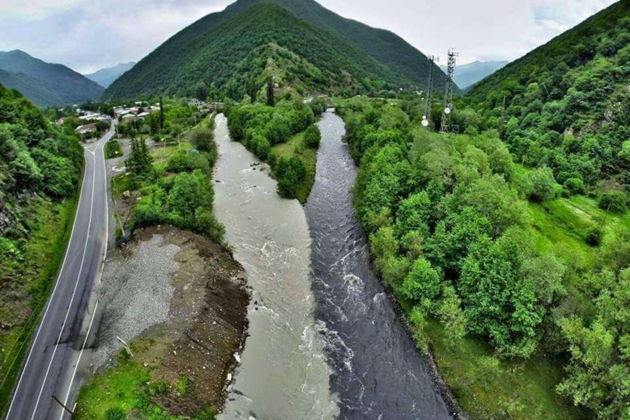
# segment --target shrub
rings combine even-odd
[[[579,178],[568,178],[564,184],[564,185],[568,191],[572,194],[580,194],[584,192],[584,182]]]
[[[557,184],[551,169],[546,167],[531,170],[527,177],[527,184],[526,189],[528,200],[535,202],[541,202],[550,200],[556,198],[559,190],[559,185]]]
[[[313,149],[317,149],[319,147],[321,139],[321,134],[319,128],[314,124],[309,126],[306,130],[304,137],[304,142],[306,147]]]
[[[298,156],[294,156],[289,159],[285,158],[280,158],[277,163],[276,170],[276,175],[278,182],[278,192],[282,197],[289,198],[295,198],[296,196],[298,185],[304,180],[306,173],[306,169],[302,160]]]
[[[126,420],[127,418],[125,411],[120,408],[115,407],[117,408],[112,408],[108,409],[105,413],[105,419],[108,420]]]
[[[603,231],[601,228],[597,227],[591,227],[587,232],[585,236],[585,240],[589,245],[594,246],[599,246],[603,237]]]
[[[599,208],[612,212],[619,213],[623,213],[627,210],[628,204],[627,196],[624,192],[620,191],[612,191],[604,193],[600,198],[599,203]]]
[[[200,127],[193,130],[190,135],[190,140],[192,145],[198,150],[203,151],[209,152],[216,148],[214,141],[214,136],[213,131],[209,128],[204,127]]]

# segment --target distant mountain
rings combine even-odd
[[[159,94],[192,95],[200,88],[216,89],[237,99],[260,82],[261,75],[273,72],[285,82],[309,90],[361,91],[387,89],[425,84],[430,62],[425,56],[393,33],[372,28],[357,22],[345,19],[324,8],[313,0],[239,0],[221,12],[208,15],[173,36],[110,86],[105,93],[105,99]],[[438,87],[443,86],[445,79],[441,72],[437,82]],[[251,10],[262,12],[258,17]]]
[[[15,50],[7,52],[0,52],[0,70],[5,70],[0,81],[7,86],[16,89],[38,106],[54,106],[85,102],[99,99],[103,90],[101,86],[80,74],[61,64],[53,64],[45,62],[19,50]]]
[[[455,82],[463,91],[508,64],[508,61],[474,61],[474,62],[462,65],[458,65],[456,68],[454,78]],[[446,66],[440,66],[443,71],[446,71]]]
[[[62,100],[57,93],[49,89],[44,83],[39,80],[26,75],[22,73],[11,73],[0,69],[0,84],[4,85],[5,87],[17,90],[29,99],[33,103],[41,107],[53,106],[62,103]]]
[[[97,83],[104,88],[106,88],[110,85],[119,77],[134,66],[137,62],[130,62],[126,63],[121,63],[117,65],[112,67],[104,68],[93,73],[83,75],[93,81]]]

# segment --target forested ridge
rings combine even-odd
[[[398,105],[355,99],[344,102],[343,115],[347,123],[347,141],[360,169],[355,190],[357,215],[370,238],[375,263],[384,281],[401,300],[415,326],[420,345],[436,344],[438,334],[430,334],[434,320],[440,323],[448,335],[438,359],[448,366],[461,363],[460,368],[443,372],[467,411],[477,418],[508,413],[508,417],[562,418],[572,413],[553,397],[556,392],[577,406],[585,407],[599,418],[623,418],[628,416],[628,364],[627,341],[629,336],[630,222],[624,209],[621,217],[599,209],[591,199],[559,199],[560,188],[547,168],[527,169],[515,162],[496,131],[465,135],[440,135],[425,130]],[[524,373],[524,380],[533,382],[527,386],[522,382],[506,390],[500,386],[514,367],[541,356],[567,368],[560,381],[544,384],[541,378]],[[483,356],[494,361],[482,377],[464,387],[457,380],[475,367],[465,362],[476,337],[490,344],[492,351]],[[532,396],[541,391],[545,400]]]
[[[4,403],[11,393],[14,378],[19,372],[21,357],[28,348],[27,344],[54,279],[63,254],[74,215],[75,199],[83,163],[83,150],[78,139],[73,132],[63,132],[57,128],[33,105],[19,93],[0,85],[0,327],[0,345],[2,352],[0,359],[0,374],[3,379],[0,385],[0,403]]]
[[[516,160],[526,165],[551,168],[557,181],[575,193],[581,193],[595,188],[614,189],[627,188],[630,182],[630,92],[628,85],[630,78],[630,1],[622,0],[500,70],[473,87],[464,101],[479,110],[487,128],[497,128],[508,145]]]
[[[409,86],[413,83],[408,76],[377,59],[336,31],[299,18],[286,9],[274,3],[247,4],[239,2],[222,12],[210,15],[178,33],[142,60],[107,89],[103,98],[110,99],[163,94],[219,98],[228,97],[239,100],[246,94],[253,96],[270,76],[276,84],[296,88],[300,94],[323,92],[338,94],[373,93],[396,90],[401,86]],[[427,60],[420,52],[419,60]],[[296,6],[302,1],[295,1]]]
[[[0,53],[0,75],[0,81],[4,86],[18,90],[34,104],[41,107],[78,104],[89,101],[97,100],[103,91],[102,87],[78,73],[63,65],[48,63],[34,57],[21,50],[14,50]]]

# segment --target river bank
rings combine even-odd
[[[172,416],[195,416],[221,408],[225,397],[225,386],[237,361],[247,327],[246,310],[249,300],[245,285],[245,274],[242,268],[223,247],[201,236],[169,227],[154,227],[137,231],[132,240],[111,255],[104,271],[100,302],[104,302],[104,316],[100,323],[95,347],[91,350],[90,369],[94,377],[82,388],[77,407],[77,419],[103,419],[107,412],[113,410],[139,414],[147,410],[157,410]],[[134,358],[123,348],[123,341],[129,343]]]

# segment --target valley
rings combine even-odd
[[[630,0],[611,1],[578,14],[574,8],[519,4],[521,16],[504,16],[506,20],[524,22],[561,11],[569,24],[514,56],[448,49],[447,67],[392,32],[345,18],[313,0],[238,0],[221,10],[166,3],[138,19],[138,43],[121,44],[126,21],[119,19],[108,40],[120,49],[110,57],[87,56],[80,73],[62,64],[50,64],[15,47],[0,54],[0,406],[5,420],[564,419],[630,420]],[[162,13],[171,27],[143,31],[140,24]],[[437,41],[426,18],[413,45]],[[93,22],[81,4],[59,5]],[[450,38],[470,46],[460,33],[448,32]],[[49,15],[60,19],[63,13],[49,8]]]

